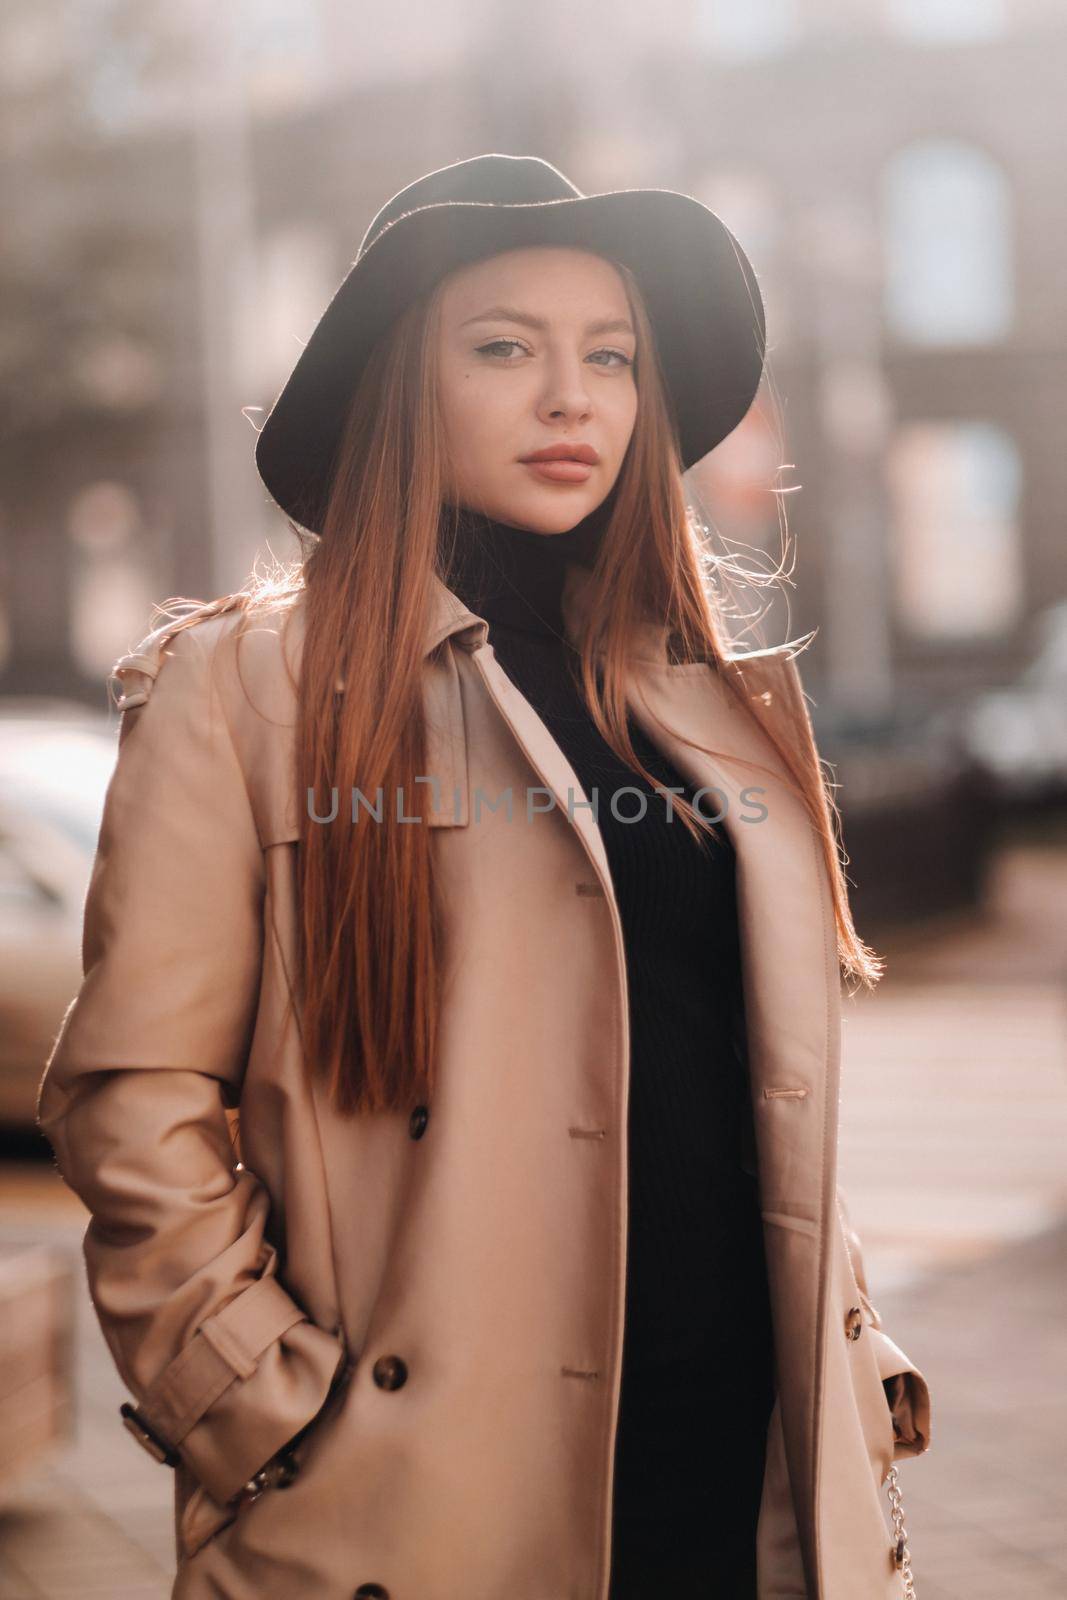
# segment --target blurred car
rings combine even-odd
[[[33,1128],[38,1083],[67,1006],[80,987],[82,915],[98,836],[105,794],[117,755],[117,724],[76,704],[36,697],[0,699],[0,1125]]]
[[[889,713],[866,721],[815,709],[820,752],[833,769],[836,802],[840,808],[852,910],[859,926],[869,928],[876,943],[888,927],[914,925],[934,917],[971,910],[981,902],[995,840],[997,814],[985,776],[959,738],[957,720],[932,711],[925,700],[901,695]]]
[[[1037,649],[1030,663],[1012,685],[980,695],[963,713],[961,738],[976,764],[985,772],[998,797],[1005,801],[1041,803],[1067,800],[1067,602],[1060,602],[1043,610],[1036,622]]]

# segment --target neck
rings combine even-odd
[[[571,529],[561,534],[544,534],[515,526],[464,507],[445,507],[442,517],[442,530],[447,558],[450,528],[454,520],[455,534],[446,582],[468,607],[491,623],[566,638],[561,602],[569,561],[592,568],[609,517],[607,501]]]

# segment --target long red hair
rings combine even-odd
[[[425,797],[427,786],[413,780],[426,769],[421,681],[434,573],[448,583],[448,552],[442,516],[446,462],[437,395],[436,357],[441,284],[408,308],[379,341],[352,396],[335,462],[324,523],[318,536],[289,523],[302,544],[303,557],[240,591],[245,610],[283,609],[302,594],[306,614],[298,690],[297,789],[315,803],[303,808],[298,870],[301,919],[302,1040],[308,1071],[323,1074],[331,1102],[342,1114],[407,1109],[433,1096],[438,1022],[441,925],[436,905],[431,829],[384,820],[374,827],[324,826],[309,813],[329,814],[332,790]],[[686,500],[674,426],[643,298],[629,270],[615,262],[626,284],[636,331],[637,418],[590,583],[579,658],[582,693],[601,733],[629,765],[654,782],[631,748],[623,678],[635,624],[652,616],[666,628],[674,659],[723,663],[726,652],[717,571]],[[810,733],[799,727],[787,742],[772,736],[819,838],[832,885],[841,972],[872,988],[883,963],[857,935],[849,907],[837,810],[823,766],[811,757]],[[696,839],[713,825],[678,796],[676,811]]]

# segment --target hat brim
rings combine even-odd
[[[421,207],[394,220],[352,267],[320,319],[260,431],[255,452],[257,468],[272,497],[300,526],[321,533],[333,464],[347,408],[373,345],[410,302],[455,268],[504,250],[535,244],[570,245],[610,256],[631,269],[644,295],[675,420],[683,468],[698,462],[736,427],[752,405],[761,379],[765,353],[765,312],[755,274],[738,241],[718,217],[694,198],[667,190],[634,190],[521,204],[450,202]]]

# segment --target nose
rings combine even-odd
[[[549,423],[575,424],[585,422],[592,416],[593,408],[587,384],[587,369],[582,362],[574,358],[562,358],[552,363],[537,409],[539,420]]]

